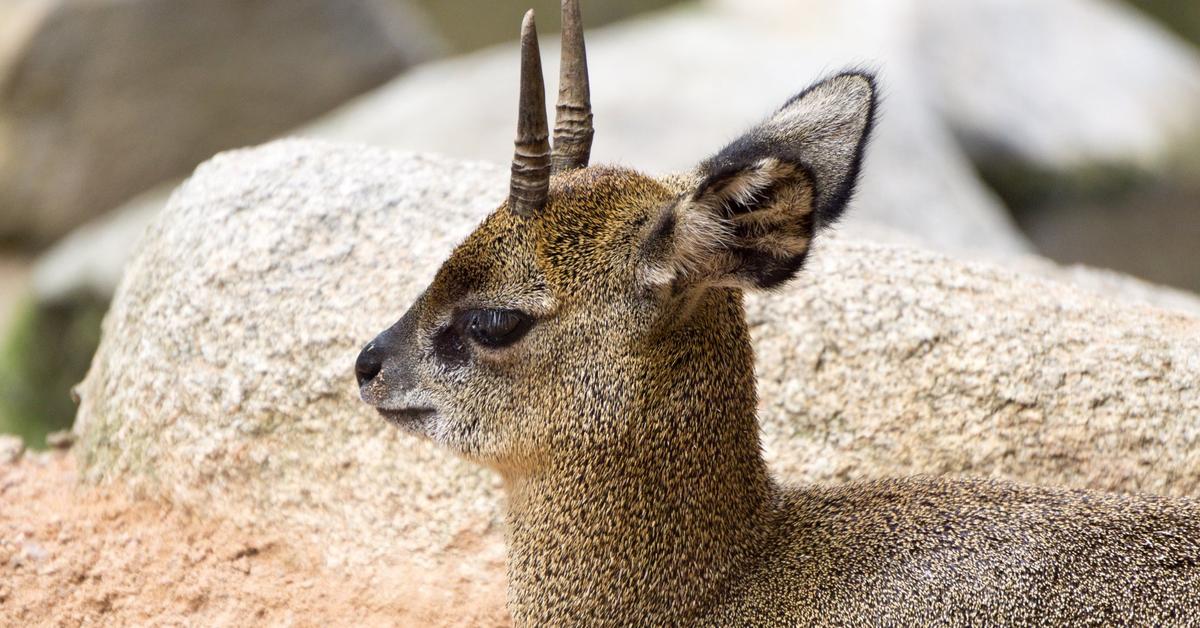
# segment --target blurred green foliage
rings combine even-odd
[[[69,303],[50,307],[37,307],[30,302],[20,305],[0,343],[0,433],[13,433],[22,437],[30,447],[44,448],[46,434],[72,426],[76,408],[70,390],[85,375],[99,341],[100,322],[107,307],[107,302],[92,297],[76,299]]]
[[[1196,44],[1200,44],[1200,1],[1194,0],[1125,0],[1130,4],[1144,11],[1155,18],[1166,27]]]
[[[1019,216],[1022,212],[1039,212],[1055,206],[1083,201],[1094,202],[1108,200],[1122,200],[1134,195],[1147,186],[1157,182],[1156,174],[1125,164],[1091,164],[1069,171],[1054,171],[1038,168],[1033,164],[1016,160],[996,159],[976,164],[977,172],[987,185],[999,195],[1009,209]]]

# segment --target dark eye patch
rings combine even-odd
[[[466,363],[469,358],[468,348],[460,330],[456,325],[449,325],[435,334],[433,345],[434,352],[443,363],[452,366],[460,366]]]
[[[475,309],[466,311],[458,316],[456,327],[461,330],[462,335],[470,338],[482,346],[489,348],[502,348],[513,344],[521,339],[533,325],[533,317],[519,310],[507,309]]]

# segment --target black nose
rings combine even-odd
[[[358,357],[355,364],[355,371],[358,383],[361,386],[369,382],[377,376],[382,368],[382,358],[377,350],[374,341],[365,347],[361,352]]]

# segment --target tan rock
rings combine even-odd
[[[214,513],[287,530],[324,546],[345,563],[436,563],[489,573],[481,547],[495,547],[500,491],[492,475],[385,426],[358,398],[351,366],[361,345],[402,314],[452,248],[506,193],[507,172],[501,167],[358,147],[289,141],[223,155],[207,163],[181,188],[144,240],[119,288],[91,372],[82,385],[75,452],[89,481],[116,480]],[[779,293],[751,298],[747,307],[757,344],[765,441],[773,466],[788,480],[829,480],[916,473],[980,475],[1112,490],[1146,490],[1175,495],[1200,493],[1200,319],[1109,299],[1061,283],[911,248],[832,237],[822,240],[804,277]]]
[[[19,461],[25,452],[25,445],[22,439],[17,436],[5,434],[0,434],[0,464],[11,464]]]

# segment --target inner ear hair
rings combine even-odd
[[[795,168],[772,157],[760,158],[750,165],[728,164],[710,173],[696,189],[692,196],[693,202],[714,204],[713,209],[726,217],[730,217],[748,212],[769,199],[779,185],[789,178],[795,176]]]
[[[768,156],[741,167],[727,165],[704,178],[694,190],[662,210],[644,240],[645,279],[652,284],[673,286],[673,291],[696,287],[768,288],[783,282],[798,269],[812,237],[812,188],[810,179],[802,167]]]

